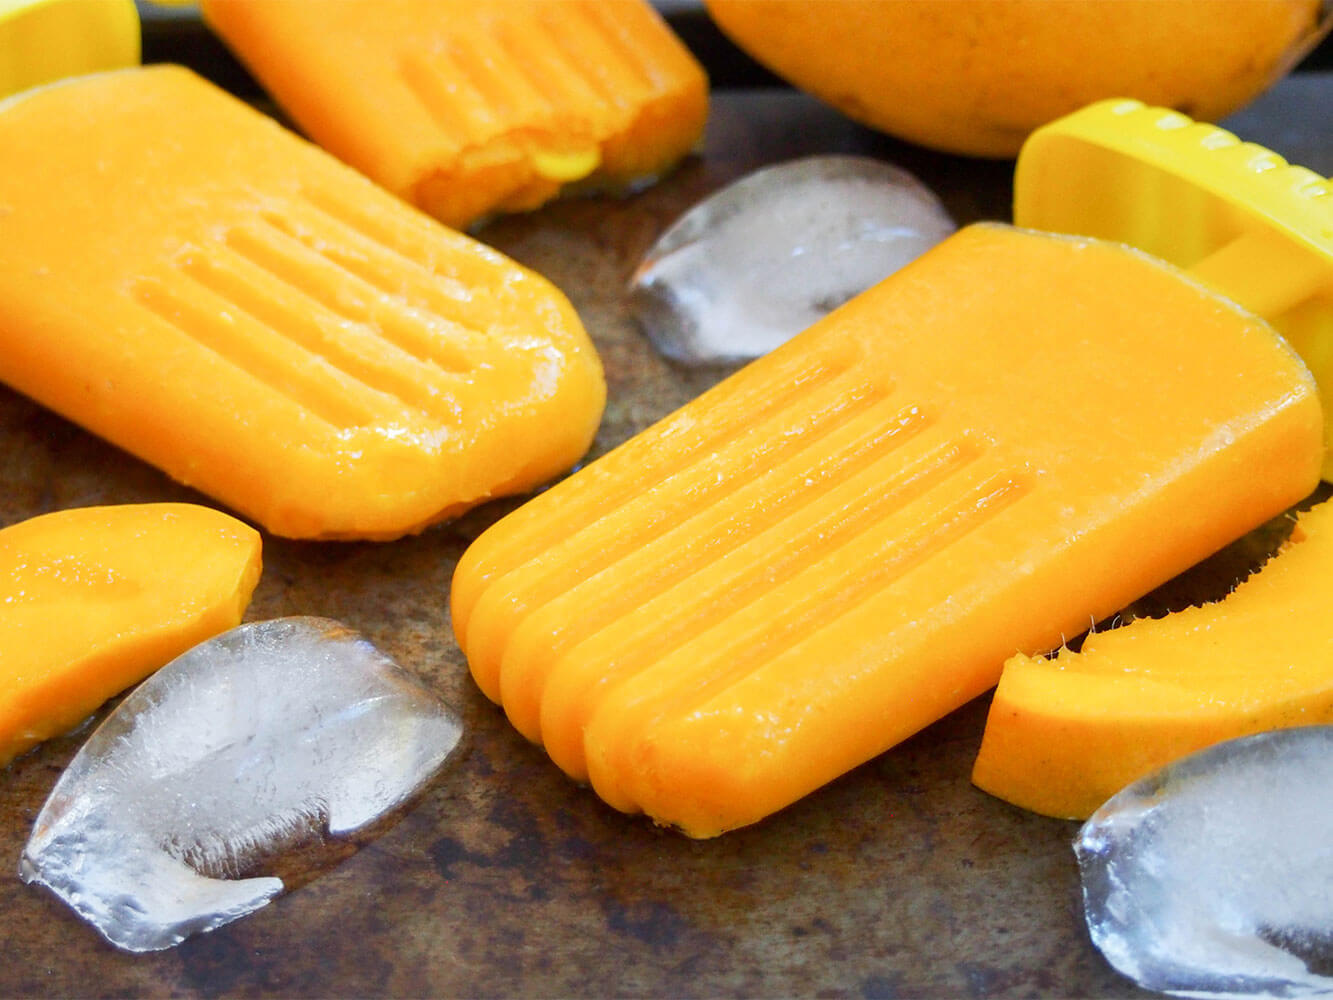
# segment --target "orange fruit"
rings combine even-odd
[[[954,153],[998,157],[1014,156],[1031,130],[1100,98],[1133,97],[1151,105],[1177,108],[1192,118],[1213,121],[1239,108],[1276,81],[1310,49],[1329,26],[1319,0],[705,0],[712,18],[726,35],[772,71],[866,125],[922,145]]]

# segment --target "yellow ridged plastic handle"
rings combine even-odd
[[[1333,182],[1216,126],[1194,121],[1178,112],[1120,99],[1098,102],[1035,131],[1020,152],[1015,178],[1014,222],[1019,226],[1125,242],[1174,264],[1274,325],[1301,355],[1319,383],[1325,412],[1326,440],[1333,443]],[[1333,482],[1333,459],[1325,459],[1324,478]]]
[[[76,75],[137,65],[141,57],[141,33],[139,16],[133,0],[0,0],[0,98],[41,84]]]

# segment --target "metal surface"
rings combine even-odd
[[[265,571],[247,619],[318,614],[344,620],[420,676],[462,714],[472,735],[461,758],[396,825],[347,860],[251,917],[162,953],[138,957],[114,951],[50,895],[19,883],[16,862],[37,810],[86,732],[46,743],[0,773],[0,996],[170,995],[289,996],[1137,996],[1091,947],[1079,915],[1077,873],[1070,843],[1077,825],[1029,815],[973,789],[968,778],[986,714],[983,698],[773,818],[710,842],[693,842],[616,813],[567,780],[476,691],[451,636],[447,598],[451,571],[468,541],[517,502],[506,500],[411,539],[388,544],[305,544],[265,538]],[[810,152],[866,152],[904,165],[936,189],[960,222],[1008,216],[1010,165],[938,156],[867,132],[807,98],[785,91],[717,94],[706,149],[664,182],[632,199],[568,201],[484,228],[479,236],[551,278],[571,295],[606,363],[611,398],[594,453],[603,452],[691,398],[727,372],[681,370],[654,356],[625,313],[624,284],[641,252],[683,209],[724,183],[760,166]],[[78,504],[203,499],[23,398],[0,388],[0,523]],[[1325,175],[1333,173],[1333,74],[1307,73],[1290,79],[1228,125]],[[1150,610],[1217,596],[1282,535],[1275,523],[1142,602]]]

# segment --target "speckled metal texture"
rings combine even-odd
[[[301,543],[265,538],[265,571],[247,619],[321,614],[357,628],[457,709],[471,732],[466,751],[402,819],[349,858],[247,919],[148,957],[116,953],[52,897],[19,882],[16,862],[37,810],[86,733],[50,741],[0,773],[0,996],[386,996],[1105,997],[1142,995],[1107,966],[1089,942],[1079,911],[1077,868],[1069,845],[1077,826],[1024,813],[974,789],[968,779],[987,710],[983,698],[767,821],[711,841],[695,842],[615,812],[569,781],[475,689],[451,636],[447,596],[452,569],[467,543],[517,501],[503,501],[394,544]],[[686,371],[655,357],[628,317],[623,286],[642,251],[685,207],[750,169],[816,151],[863,153],[895,161],[934,186],[959,222],[1008,218],[1011,164],[943,157],[880,137],[791,92],[717,93],[706,148],[661,185],[629,199],[567,201],[481,229],[479,236],[551,278],[571,296],[606,362],[610,403],[593,454],[603,452],[704,390],[727,370]],[[83,504],[203,499],[11,391],[0,389],[0,523],[55,509]],[[1228,125],[1323,174],[1333,173],[1333,150],[1324,119],[1333,101],[1333,75],[1314,73],[1293,77]],[[1219,594],[1282,536],[1275,522],[1137,605],[1140,614]]]

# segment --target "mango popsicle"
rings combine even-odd
[[[207,21],[306,134],[347,163],[449,225],[461,227],[490,212],[532,209],[555,196],[565,184],[591,179],[616,188],[654,177],[683,157],[699,141],[707,112],[707,83],[703,70],[645,0],[342,0],[208,0],[200,6]]]
[[[789,342],[497,523],[466,552],[453,579],[453,625],[477,683],[561,768],[615,806],[702,838],[757,821],[886,749],[990,687],[1013,652],[1051,649],[1307,494],[1318,480],[1322,417],[1311,376],[1268,325],[1150,256],[1098,241],[978,224],[963,230]]]
[[[1231,132],[1171,110],[1124,99],[1109,99],[1091,105],[1038,129],[1024,144],[1015,171],[1014,221],[1017,225],[1125,242],[1189,271],[1194,277],[1268,320],[1297,350],[1322,388],[1327,440],[1333,441],[1333,216],[1333,182]],[[1325,458],[1324,479],[1333,480],[1333,455]]]
[[[600,363],[569,301],[543,278],[418,213],[262,115],[179,67],[156,67],[94,75],[26,92],[0,108],[0,380],[282,535],[323,538],[389,538],[408,533],[495,496],[525,490],[565,470],[586,451],[600,419],[605,393]]]

